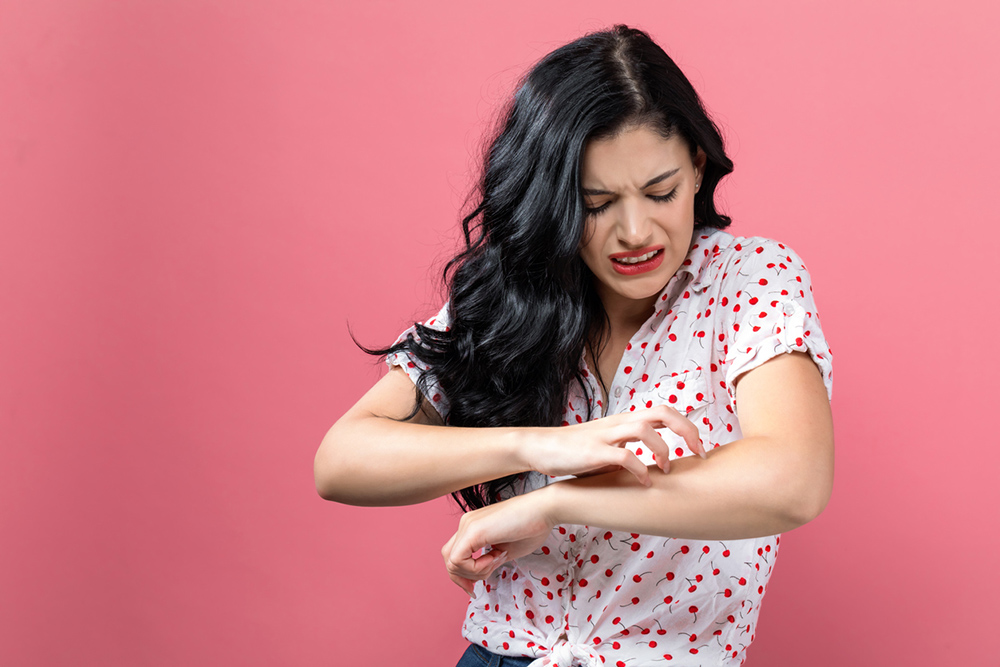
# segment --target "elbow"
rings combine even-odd
[[[791,484],[787,487],[793,491],[786,496],[781,508],[781,512],[793,528],[806,524],[816,519],[825,509],[831,496],[833,479],[831,470],[829,474],[824,473],[798,480],[798,484]]]
[[[344,471],[345,465],[336,455],[337,449],[333,441],[332,436],[334,429],[331,429],[324,438],[314,458],[314,481],[316,490],[319,496],[325,500],[337,502],[346,502],[344,493],[346,486]]]
[[[824,511],[829,499],[829,493],[819,493],[814,492],[799,497],[792,505],[786,508],[786,514],[793,527],[797,527],[810,522],[817,518]]]
[[[328,467],[322,459],[321,453],[317,453],[314,463],[314,479],[316,491],[321,498],[325,500],[334,501],[338,500],[337,490],[338,486],[334,477],[330,473]]]

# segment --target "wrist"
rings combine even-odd
[[[512,454],[520,473],[523,472],[536,470],[536,465],[533,458],[534,451],[537,451],[537,440],[540,434],[538,427],[517,427],[511,429]]]
[[[561,483],[551,483],[543,487],[534,491],[529,495],[537,495],[536,501],[537,501],[540,514],[549,527],[552,528],[565,522],[562,518],[563,514],[562,510],[564,493],[566,489],[565,484]]]

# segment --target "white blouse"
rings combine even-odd
[[[778,551],[780,536],[724,541],[683,540],[615,531],[584,525],[559,525],[537,552],[500,566],[486,581],[477,582],[463,626],[464,637],[498,654],[538,658],[531,666],[741,665],[755,633],[761,603]],[[777,355],[797,350],[808,353],[820,369],[828,396],[832,396],[832,354],[822,332],[807,268],[792,249],[771,239],[736,237],[719,229],[698,230],[686,260],[661,293],[656,311],[630,341],[608,390],[608,406],[603,405],[596,379],[583,367],[591,388],[593,418],[665,403],[684,413],[697,426],[706,448],[718,447],[741,438],[733,380]],[[564,424],[586,420],[587,400],[579,386],[573,387],[566,409]],[[692,455],[684,440],[666,428],[658,431],[672,448],[672,459]],[[389,356],[386,363],[402,366],[415,381],[421,363],[401,351]],[[429,397],[442,416],[447,414],[448,400],[431,379]],[[556,481],[534,472],[525,474],[522,493]],[[447,328],[447,304],[426,326]],[[646,464],[653,464],[652,454],[634,442],[628,446]],[[398,340],[415,333],[411,326]]]

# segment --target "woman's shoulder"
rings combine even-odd
[[[712,277],[712,282],[718,281],[724,286],[737,287],[750,281],[757,282],[766,281],[770,275],[777,277],[787,275],[791,280],[801,283],[804,276],[808,276],[808,269],[798,253],[788,244],[778,240],[762,236],[742,236],[734,235],[724,230],[711,230],[703,233],[698,240],[712,256],[715,273]]]
[[[714,229],[702,231],[699,239],[705,247],[709,248],[713,254],[729,260],[744,262],[761,255],[765,255],[768,259],[780,258],[786,261],[794,261],[795,251],[787,244],[778,240],[761,236],[743,236],[735,235],[725,230]]]

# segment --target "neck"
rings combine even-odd
[[[628,333],[629,339],[654,312],[657,294],[642,300],[625,299],[609,294],[610,290],[602,289],[602,286],[598,285],[598,296],[600,297],[609,321],[612,335]]]

